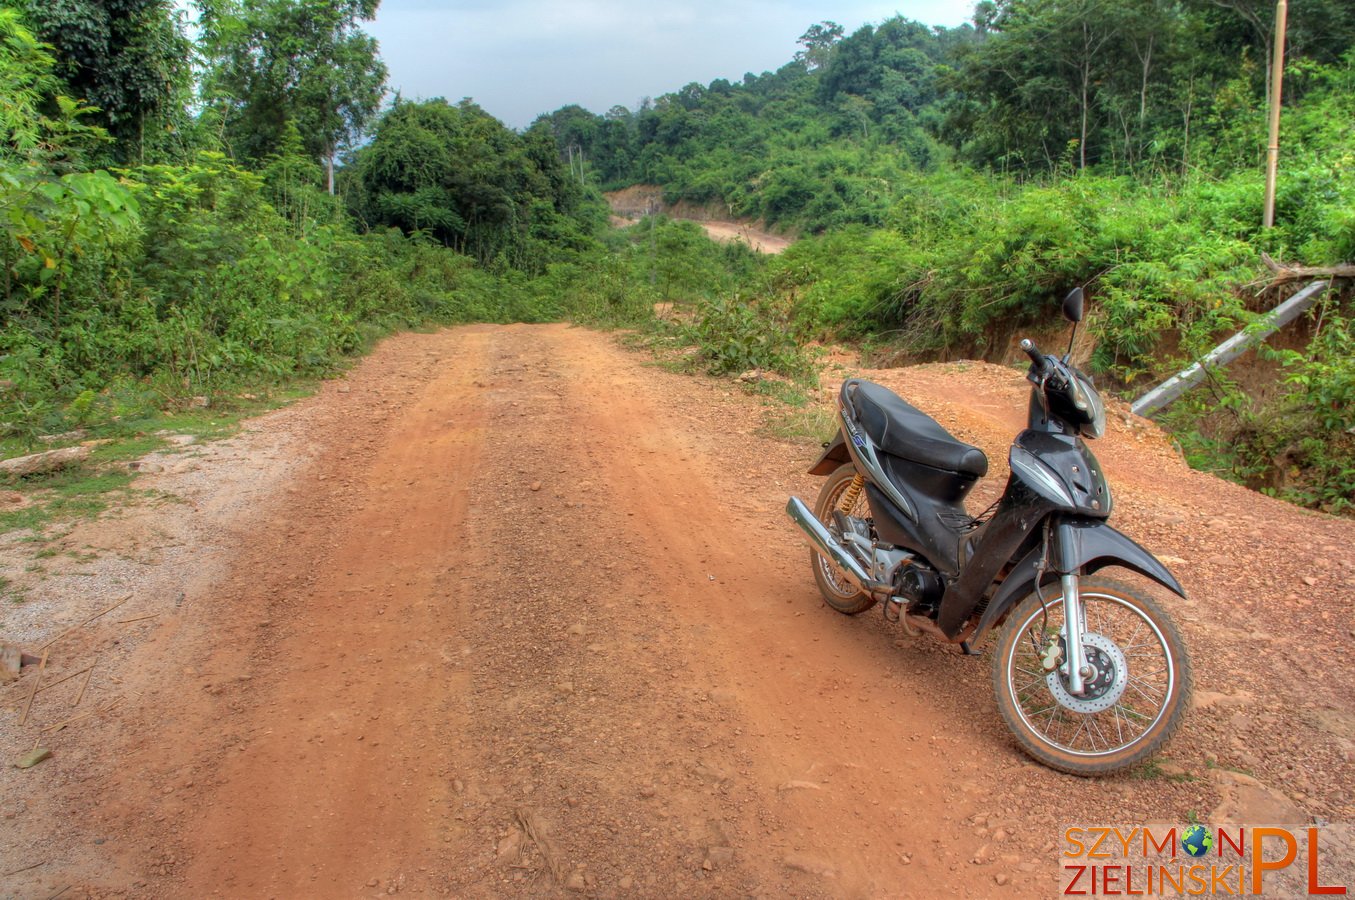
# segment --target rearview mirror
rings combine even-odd
[[[1082,321],[1084,313],[1084,295],[1081,287],[1075,287],[1065,298],[1062,305],[1063,315],[1071,322],[1078,323]]]

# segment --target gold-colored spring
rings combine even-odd
[[[847,490],[845,491],[839,504],[839,509],[850,513],[857,502],[864,487],[864,477],[858,473],[854,478]]]

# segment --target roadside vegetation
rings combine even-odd
[[[640,182],[660,185],[670,203],[685,201],[793,231],[803,237],[742,294],[766,315],[767,334],[862,341],[877,359],[899,361],[958,356],[1002,358],[1015,332],[1046,321],[1059,296],[1077,284],[1087,286],[1095,348],[1089,367],[1128,397],[1179,369],[1283,299],[1294,283],[1277,286],[1263,253],[1287,266],[1328,268],[1355,261],[1355,7],[1333,0],[1295,0],[1290,4],[1276,228],[1261,228],[1273,4],[1259,0],[1103,3],[1086,0],[1004,0],[979,4],[973,24],[946,30],[895,18],[848,33],[831,21],[807,29],[796,57],[777,71],[687,86],[629,109],[616,108],[600,116],[569,106],[547,116],[563,146],[580,147],[590,176],[609,189]],[[1260,400],[1223,372],[1165,416],[1193,463],[1309,506],[1349,512],[1355,500],[1355,368],[1350,340],[1350,279],[1338,280],[1311,315],[1258,356],[1277,387]]]
[[[1261,253],[1287,264],[1327,267],[1355,259],[1355,12],[1340,0],[1293,0],[1278,228],[1260,229],[1268,6],[1258,0],[1100,5],[1084,0],[1015,0],[980,4],[974,26],[934,30],[897,17],[849,34],[829,21],[808,28],[797,55],[778,71],[696,85],[603,116],[566,106],[517,133],[469,101],[385,99],[385,65],[360,24],[376,15],[377,0],[199,0],[191,40],[185,14],[167,0],[23,2],[0,12],[0,253],[0,449],[6,457],[81,440],[113,439],[130,453],[169,416],[205,407],[219,420],[290,384],[332,374],[391,330],[455,323],[562,320],[643,329],[654,340],[688,347],[685,365],[736,375],[754,368],[810,384],[815,366],[804,348],[816,340],[857,340],[890,360],[1002,355],[1013,331],[1046,320],[1055,298],[1075,284],[1088,285],[1096,343],[1091,368],[1129,392],[1189,360],[1278,299]],[[1193,461],[1310,506],[1348,512],[1355,494],[1355,379],[1347,282],[1338,282],[1285,350],[1266,351],[1283,386],[1261,406],[1225,376],[1174,410],[1169,420]],[[601,190],[658,183],[667,195],[796,232],[803,239],[774,260],[708,241],[694,225],[658,217],[613,230]]]

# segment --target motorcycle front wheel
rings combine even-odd
[[[1150,758],[1180,725],[1191,694],[1191,673],[1183,642],[1173,622],[1151,597],[1140,591],[1110,579],[1089,577],[1081,579],[1079,594],[1085,612],[1084,657],[1094,672],[1080,695],[1072,695],[1058,667],[1046,669],[1045,660],[1062,661],[1063,603],[1056,587],[1046,589],[1043,603],[1034,593],[1012,610],[999,636],[993,658],[992,678],[999,712],[1025,752],[1050,768],[1081,776],[1099,776],[1131,767]]]

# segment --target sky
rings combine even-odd
[[[539,115],[573,103],[600,114],[619,104],[633,110],[643,98],[669,93],[695,81],[705,85],[718,78],[740,81],[745,73],[774,70],[790,61],[799,48],[795,41],[814,23],[832,19],[851,33],[864,24],[876,24],[896,14],[930,25],[957,26],[971,19],[974,0],[848,0],[836,3],[800,0],[551,0],[382,0],[376,20],[364,26],[380,43],[381,55],[389,69],[389,87],[411,101],[441,96],[453,102],[468,97],[512,128],[525,128]]]

